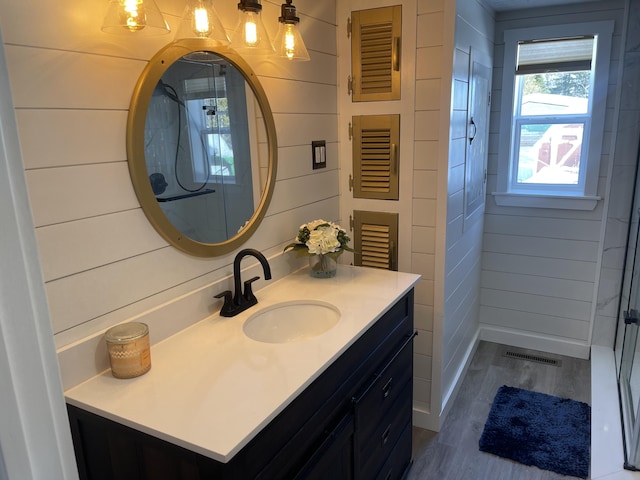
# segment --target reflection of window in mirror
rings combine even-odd
[[[184,80],[184,87],[188,122],[187,126],[192,154],[194,182],[206,182],[211,181],[229,183],[236,183],[235,178],[234,144],[230,129],[229,103],[227,93],[226,66],[214,64],[211,67],[211,74],[200,78],[188,78]]]

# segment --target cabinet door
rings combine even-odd
[[[350,413],[337,426],[324,441],[320,447],[295,478],[294,480],[322,480],[331,479],[350,480],[354,478],[353,469],[353,447],[354,425],[353,417]]]
[[[397,267],[398,219],[398,213],[363,211],[355,210],[353,214],[354,242],[354,265],[393,270],[397,271]]]
[[[221,464],[190,451],[73,406],[67,405],[80,480],[187,480],[224,479]]]
[[[400,139],[400,115],[367,115],[352,117],[353,135],[352,157],[353,161],[353,198],[362,198],[386,200],[399,200],[399,156],[398,147]]]
[[[491,68],[477,61],[472,53],[470,68],[468,126],[465,166],[464,211],[464,230],[468,229],[475,221],[483,216],[486,194],[486,175],[488,152],[489,126],[491,95]]]
[[[353,102],[396,100],[400,99],[400,49],[402,6],[397,6],[377,8],[352,12],[352,68]]]

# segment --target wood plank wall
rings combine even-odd
[[[610,147],[616,109],[620,37],[623,25],[624,5],[622,1],[606,2],[591,2],[554,8],[526,10],[497,15],[494,79],[489,165],[489,177],[482,260],[481,300],[480,319],[482,326],[505,335],[534,348],[555,350],[559,353],[588,355],[595,306],[594,302],[601,261],[604,201],[600,201],[594,211],[557,210],[533,208],[497,207],[490,193],[495,190],[497,167],[497,145],[500,108],[504,30],[557,23],[584,22],[612,19],[616,22],[613,43],[604,141],[598,189],[598,194],[604,197],[607,192]]]
[[[438,390],[437,385],[439,377],[433,378],[438,365],[439,351],[434,325],[435,311],[441,311],[435,304],[434,292],[437,276],[437,198],[439,190],[438,170],[440,163],[441,102],[443,85],[452,67],[447,62],[443,40],[445,21],[444,3],[439,0],[419,0],[417,4],[416,69],[415,88],[416,92],[411,243],[411,254],[412,271],[422,274],[422,279],[416,290],[415,305],[416,327],[419,333],[415,342],[414,365],[414,421],[421,426],[430,426],[427,419],[432,411],[433,392]]]
[[[467,135],[470,58],[490,67],[493,63],[494,14],[476,0],[456,3],[455,48],[453,54],[453,85],[449,146],[447,202],[446,257],[446,268],[444,282],[444,316],[442,334],[442,381],[441,402],[444,408],[457,384],[473,347],[478,328],[480,277],[482,247],[483,217],[482,212],[464,220],[465,161],[468,142]]]
[[[149,224],[139,206],[128,175],[125,146],[125,127],[131,94],[138,77],[152,55],[173,39],[173,33],[159,37],[111,36],[99,31],[107,0],[71,1],[27,1],[0,0],[0,23],[3,34],[35,229],[57,347],[61,348],[202,288],[202,313],[218,307],[211,297],[217,290],[206,288],[222,280],[227,286],[234,254],[210,259],[192,258],[167,245]],[[313,61],[297,64],[280,59],[247,58],[265,89],[275,117],[279,149],[278,175],[273,200],[263,223],[247,245],[260,250],[280,266],[281,275],[290,267],[288,256],[281,256],[282,247],[293,239],[300,224],[321,216],[339,222],[338,189],[335,1],[296,0],[301,30]],[[175,32],[184,4],[184,0],[160,0],[156,1]],[[312,171],[311,141],[324,139],[327,143],[327,169]],[[262,1],[263,18],[269,32],[275,37],[281,1]],[[236,2],[215,2],[226,29],[234,29],[237,17]]]

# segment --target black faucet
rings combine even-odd
[[[224,303],[220,312],[220,316],[230,317],[234,316],[254,305],[259,302],[252,291],[251,284],[261,277],[256,276],[244,282],[244,293],[242,287],[240,265],[242,259],[246,256],[253,256],[262,264],[265,280],[271,280],[271,274],[270,266],[265,256],[257,250],[253,249],[242,249],[236,256],[234,260],[234,285],[235,293],[232,298],[232,292],[228,290],[216,295],[215,298],[220,298],[224,297]]]

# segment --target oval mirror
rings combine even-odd
[[[145,214],[156,230],[172,245],[185,252],[202,257],[226,254],[238,247],[254,233],[265,214],[272,195],[276,177],[277,147],[274,119],[265,94],[256,76],[247,63],[232,50],[205,39],[190,39],[175,41],[156,54],[143,71],[133,93],[127,124],[127,152],[129,169],[135,191]]]

